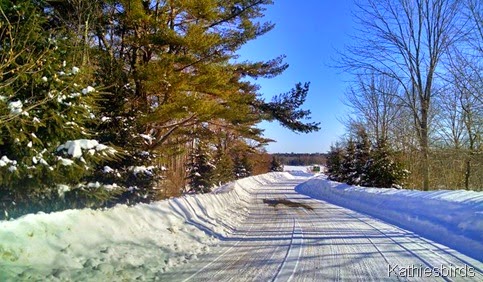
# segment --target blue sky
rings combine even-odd
[[[343,50],[345,44],[349,43],[349,35],[353,33],[354,20],[351,14],[353,7],[353,0],[313,0],[303,1],[275,0],[275,4],[267,7],[264,19],[277,25],[272,31],[246,44],[239,52],[241,60],[268,60],[284,54],[287,62],[290,66],[282,75],[271,79],[260,79],[256,81],[261,87],[260,93],[269,100],[271,96],[289,91],[297,82],[311,82],[310,90],[304,108],[312,111],[312,121],[321,122],[322,129],[318,133],[304,134],[296,134],[274,122],[272,123],[265,122],[259,125],[265,130],[265,137],[278,141],[267,146],[267,150],[271,153],[284,152],[305,153],[326,152],[329,148],[344,132],[344,126],[338,121],[350,111],[342,104],[342,99],[347,88],[350,77],[331,67],[337,57],[337,50]]]

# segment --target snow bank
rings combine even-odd
[[[374,216],[452,248],[483,262],[483,193],[471,191],[428,191],[430,192],[406,190],[357,187],[326,180],[323,175],[312,179],[296,187],[297,192],[341,206]]]
[[[279,174],[269,174],[240,180],[229,184],[210,194],[180,197],[149,204],[141,204],[130,207],[123,205],[104,210],[70,210],[48,214],[41,213],[27,215],[13,221],[0,221],[0,281],[23,280],[92,280],[103,281],[110,277],[120,280],[152,279],[169,268],[184,263],[207,251],[209,247],[218,243],[220,238],[227,237],[249,213],[247,207],[252,199],[251,192],[256,185],[269,182],[283,176]]]

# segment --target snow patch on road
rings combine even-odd
[[[358,187],[326,180],[324,176],[318,176],[296,187],[296,191],[307,195],[313,198],[322,200],[363,213],[368,214],[416,233],[429,239],[450,247],[483,262],[483,193],[471,191],[428,191],[430,192],[399,189],[374,188]]]

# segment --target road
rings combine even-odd
[[[359,213],[296,193],[293,188],[304,180],[296,179],[262,185],[253,192],[249,216],[230,236],[222,239],[218,247],[211,248],[210,252],[187,264],[173,269],[159,277],[163,281],[356,281],[464,281],[483,281],[483,263],[398,227]]]

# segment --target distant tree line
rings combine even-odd
[[[372,144],[378,145],[381,141],[400,157],[402,164],[411,172],[407,181],[408,187],[426,190],[433,189],[483,189],[483,149],[482,145],[483,125],[483,2],[478,0],[425,0],[421,1],[401,0],[367,0],[357,2],[358,8],[355,15],[363,34],[354,37],[353,44],[342,54],[339,66],[354,75],[354,80],[346,96],[345,102],[353,111],[346,121],[348,135],[342,142],[347,142],[362,129],[367,133]]]
[[[0,5],[0,212],[0,219],[14,217],[28,212],[61,210],[67,208],[110,206],[119,203],[147,202],[186,192],[206,192],[214,185],[249,175],[270,170],[271,157],[262,149],[271,140],[264,138],[257,124],[263,120],[277,121],[292,131],[311,132],[319,129],[318,123],[306,121],[311,112],[301,109],[309,89],[309,83],[298,83],[294,88],[267,101],[262,96],[252,79],[275,77],[288,67],[281,57],[266,61],[250,62],[237,60],[237,52],[245,43],[271,31],[273,24],[260,21],[269,0],[187,1],[159,1],[125,0],[106,1],[72,0],[60,1],[36,0],[2,1]]]

